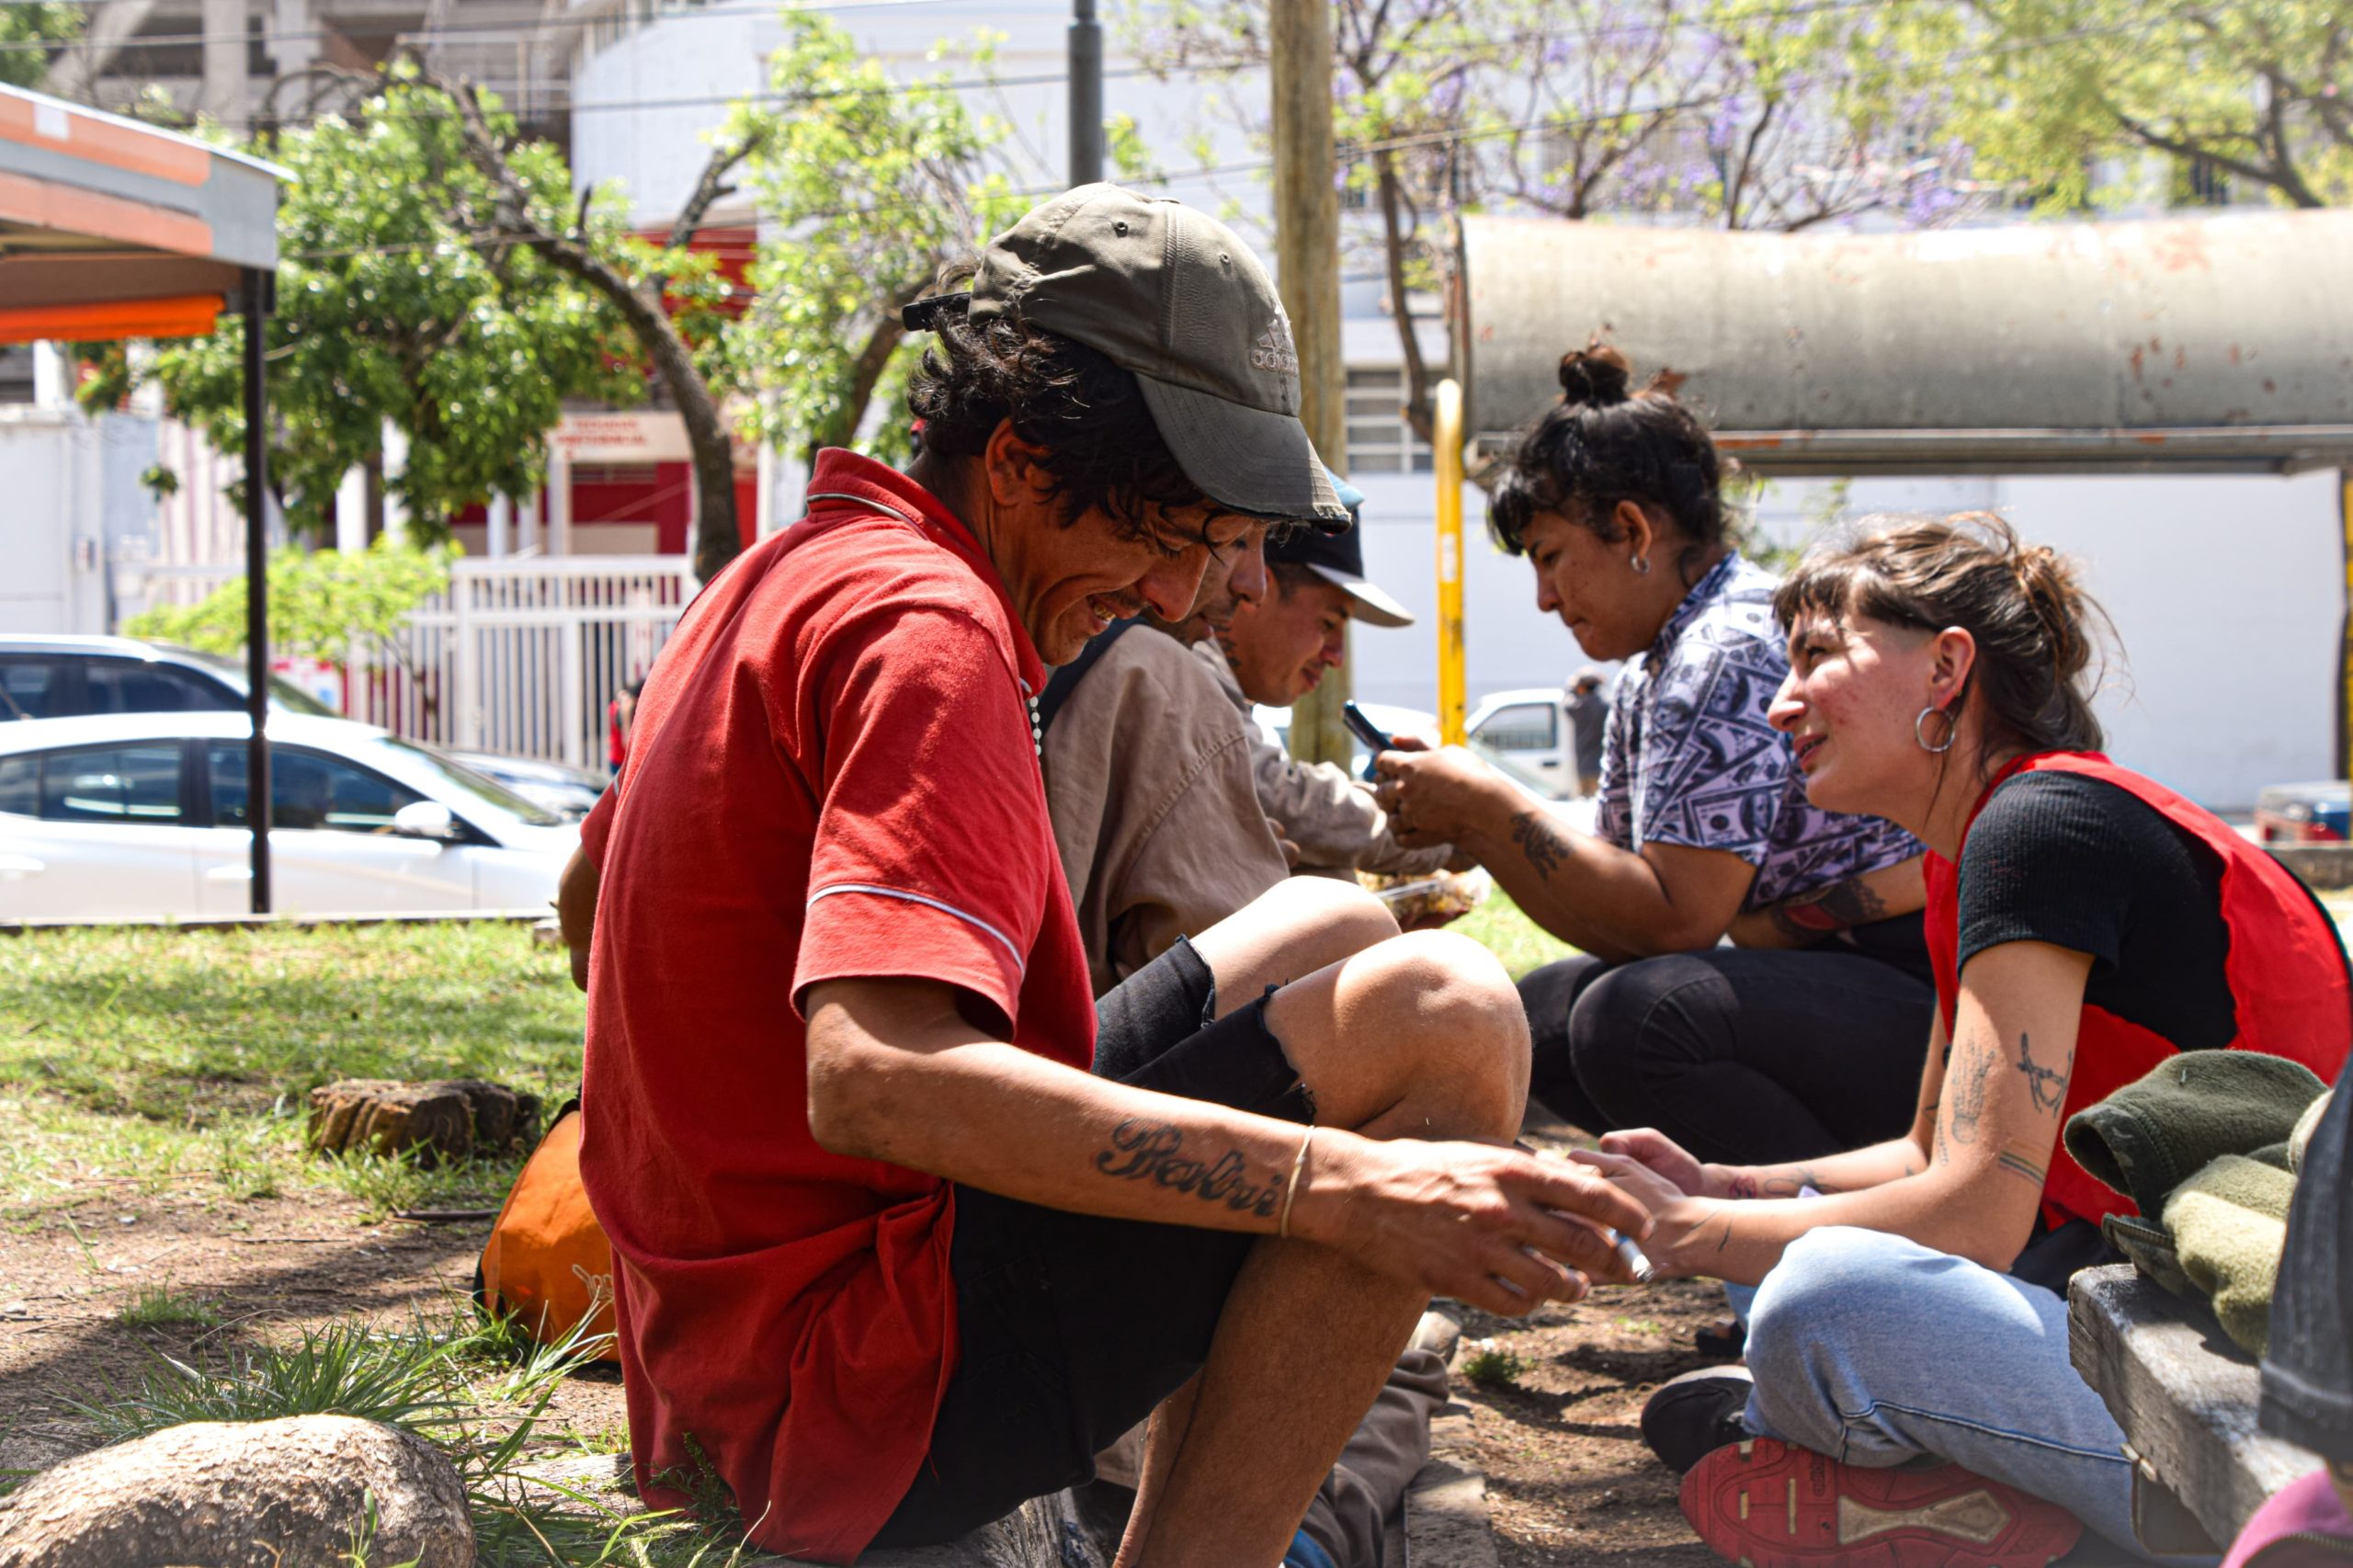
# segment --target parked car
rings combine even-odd
[[[24,721],[0,726],[0,919],[196,918],[245,914],[250,904],[246,766],[249,722],[242,712],[188,711]],[[273,904],[281,913],[308,915],[539,908],[550,903],[578,829],[487,778],[379,729],[339,719],[283,715],[270,721]]]
[[[593,809],[608,781],[608,775],[565,764],[454,749],[441,754],[461,766],[487,777],[542,808],[568,821],[578,822]]]
[[[1575,794],[1577,782],[1569,725],[1561,687],[1512,689],[1495,693],[1482,699],[1466,719],[1466,735],[1548,783],[1556,799]]]
[[[2353,837],[2353,785],[2345,780],[2271,786],[2259,791],[2255,812],[2257,840],[2266,844],[2342,843]]]
[[[175,645],[120,637],[0,634],[0,722],[79,717],[100,714],[143,712],[244,711],[247,689],[245,668],[240,661]],[[335,717],[334,711],[282,676],[271,677],[272,710],[313,717]]]
[[[120,637],[0,634],[0,722],[133,712],[244,711],[248,687],[242,661],[171,644]],[[603,775],[559,763],[473,752],[442,752],[447,756],[567,820],[577,821],[592,809],[607,780]],[[271,676],[272,713],[330,718],[341,716],[284,676]]]

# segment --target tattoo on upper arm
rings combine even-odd
[[[1541,880],[1548,881],[1552,871],[1566,857],[1567,846],[1555,829],[1545,820],[1542,812],[1531,810],[1518,813],[1512,820],[1509,835]]]
[[[1859,877],[1775,903],[1768,909],[1768,917],[1779,931],[1795,940],[1810,943],[1833,931],[1867,924],[1885,917],[1886,903]]]
[[[1144,1181],[1194,1194],[1204,1201],[1220,1202],[1232,1210],[1270,1218],[1275,1215],[1282,1184],[1273,1180],[1255,1185],[1247,1179],[1247,1163],[1239,1151],[1229,1149],[1211,1163],[1183,1156],[1184,1134],[1177,1129],[1135,1118],[1121,1121],[1111,1134],[1110,1146],[1098,1153],[1094,1162],[1097,1170],[1111,1177]]]
[[[1997,1159],[1998,1168],[2027,1180],[2039,1190],[2046,1184],[2047,1167],[2030,1156],[2032,1152],[2025,1152],[2025,1146],[2013,1146],[2001,1153]]]
[[[2074,1059],[2072,1047],[2064,1066],[2056,1070],[2036,1062],[2031,1055],[2029,1034],[2021,1031],[2017,1071],[2027,1079],[2033,1103],[2037,1109],[2054,1114],[2060,1110],[2064,1101]]]
[[[1990,1074],[1995,1063],[1991,1051],[1972,1051],[1963,1058],[1960,1074],[1952,1082],[1950,1131],[1952,1142],[1975,1143],[1986,1105]]]

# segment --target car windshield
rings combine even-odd
[[[428,748],[389,736],[380,744],[428,768],[449,786],[529,824],[542,827],[563,826],[564,820],[490,778]]]
[[[269,678],[269,690],[276,702],[290,712],[312,717],[342,718],[343,714],[324,704],[285,677],[273,674]],[[192,649],[180,651],[229,679],[243,690],[249,689],[245,682],[246,671],[244,663],[224,655]]]

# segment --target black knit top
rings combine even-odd
[[[2059,771],[2027,771],[1999,784],[1970,829],[1958,867],[1959,964],[1989,947],[2020,939],[2045,942],[2092,957],[2085,1003],[2154,1032],[2180,1050],[2223,1048],[2236,1036],[2235,1010],[2224,973],[2229,935],[2221,913],[2221,859],[2201,842],[2122,788],[2088,777]]]

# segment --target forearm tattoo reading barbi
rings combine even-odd
[[[1247,1163],[1238,1151],[1229,1149],[1211,1163],[1183,1155],[1183,1134],[1176,1128],[1131,1118],[1120,1123],[1111,1134],[1110,1146],[1096,1156],[1095,1168],[1110,1177],[1148,1182],[1192,1194],[1205,1201],[1221,1203],[1233,1211],[1274,1218],[1283,1185],[1279,1180],[1256,1185],[1247,1179]]]
[[[1567,855],[1567,845],[1538,811],[1518,812],[1511,821],[1510,835],[1512,842],[1520,847],[1525,858],[1542,881],[1548,881],[1552,871]]]

